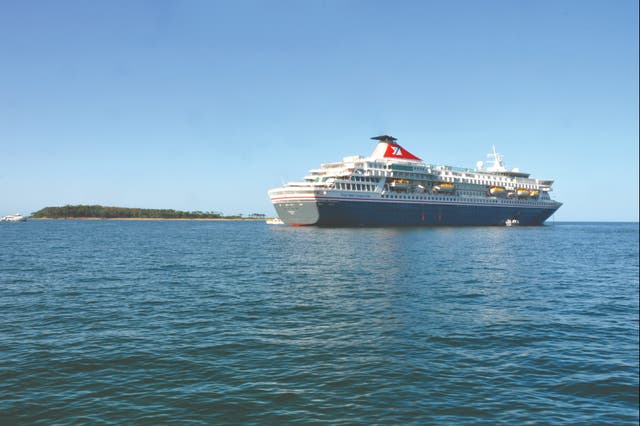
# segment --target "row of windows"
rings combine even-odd
[[[377,187],[375,179],[367,177],[353,176],[350,178],[355,182],[369,182],[374,184],[362,184],[340,183],[336,183],[334,187],[337,189],[344,190],[369,191],[374,191]],[[535,189],[534,185],[524,185],[520,187],[530,189]],[[472,195],[475,193],[473,192],[467,192],[461,191],[461,193]],[[450,178],[444,178],[444,181],[450,182],[454,179]]]
[[[447,201],[452,202],[458,201],[459,202],[467,202],[470,200],[463,200],[459,197],[446,196],[419,195],[391,194],[382,194],[383,198],[403,200]],[[543,206],[548,203],[514,200],[484,199],[481,203],[484,204],[489,203],[493,204],[520,205],[528,205]],[[356,190],[372,191],[376,188],[370,185],[350,184],[341,184],[347,186],[352,187]],[[292,194],[301,193],[301,191],[287,191],[288,194]],[[371,189],[355,189],[358,187],[368,187]],[[294,206],[297,204],[285,204],[288,206]]]
[[[427,200],[450,201],[455,201],[458,199],[451,197],[439,197],[431,196],[409,195],[400,195],[390,194],[386,194],[381,196],[384,198],[400,199],[423,200]]]
[[[476,196],[480,197],[485,195],[485,193],[481,191],[456,191],[457,194],[462,195],[472,196]]]
[[[493,185],[504,185],[504,183],[495,181],[480,180],[464,179],[456,179],[452,177],[446,177],[446,176],[441,179],[444,182],[458,183],[458,184],[462,183],[466,183],[476,185],[484,185],[488,186]],[[535,185],[527,184],[519,184],[521,185],[515,185],[519,188],[532,189],[537,189]]]
[[[458,178],[450,177],[451,175],[447,173],[449,176],[442,177],[442,180],[446,182],[465,183],[479,185],[503,185],[511,183],[521,188],[532,189],[536,189],[536,185],[530,184],[518,184],[511,179],[504,177],[496,177],[495,180],[484,180],[469,178]],[[393,175],[393,176],[417,180],[424,179],[426,176],[416,173],[395,171],[394,173],[389,174],[381,170],[371,170],[374,176],[384,176]],[[351,180],[369,182],[374,182],[376,179],[356,176],[352,176]]]
[[[466,201],[459,198],[449,197],[421,196],[411,195],[403,195],[387,194],[381,196],[385,198],[408,200],[426,200],[460,202],[464,202]],[[506,201],[502,200],[490,199],[486,199],[482,201],[482,205],[483,204],[488,202],[494,204],[520,204],[542,206],[546,204],[544,203],[536,202],[534,203],[526,201],[514,200]]]
[[[496,177],[496,180],[482,180],[466,178],[456,178],[444,176],[443,181],[448,182],[467,183],[471,184],[486,185],[503,185],[511,183],[516,186],[521,188],[532,189],[536,189],[536,186],[531,184],[519,184],[511,179],[504,177]]]
[[[407,172],[395,172],[390,175],[392,176],[400,178],[415,179],[413,180],[425,179],[425,176],[420,174]]]
[[[352,176],[351,179],[352,181],[361,182],[376,182],[377,180],[367,177],[356,176]]]
[[[334,188],[339,190],[354,191],[361,191],[372,192],[376,191],[377,187],[376,185],[364,184],[340,183],[335,183]],[[437,199],[442,200],[443,198],[438,198],[420,195],[402,195],[400,196],[394,196],[395,198],[418,199]],[[460,195],[473,196],[480,197],[484,195],[483,193],[476,191],[458,191],[457,193]],[[287,193],[302,193],[306,191],[287,191]]]
[[[366,191],[371,191],[369,192],[375,191],[377,185],[361,184],[341,183],[337,183],[333,186],[337,189],[342,190]]]

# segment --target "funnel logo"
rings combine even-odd
[[[420,159],[409,152],[400,146],[396,144],[388,144],[384,156],[386,158],[393,158],[420,161]]]

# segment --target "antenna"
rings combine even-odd
[[[488,172],[503,172],[507,171],[502,162],[502,157],[496,150],[495,145],[492,145],[492,153],[488,154],[487,157],[493,159],[493,164],[489,167],[487,169]]]

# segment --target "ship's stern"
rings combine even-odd
[[[305,226],[318,224],[319,219],[319,212],[317,202],[313,193],[305,194],[292,194],[284,188],[278,188],[269,191],[269,195],[278,216],[285,224],[296,226]]]

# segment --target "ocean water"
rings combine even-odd
[[[352,228],[328,229],[270,226],[259,222],[171,221],[32,221],[14,224],[0,223],[0,424],[259,424],[638,424],[639,229],[637,223],[558,223],[542,227],[484,228]]]

